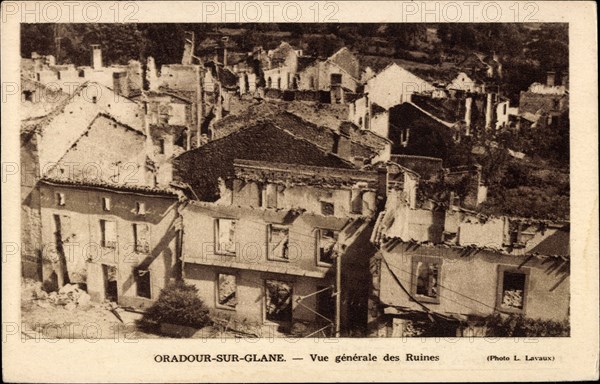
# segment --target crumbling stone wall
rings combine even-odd
[[[184,153],[173,160],[174,172],[174,179],[180,181],[189,183],[201,200],[214,201],[219,197],[218,178],[226,180],[230,189],[234,174],[233,159],[241,159],[278,162],[283,163],[345,168],[352,168],[353,166],[336,156],[327,153],[313,144],[294,135],[287,133],[267,121],[248,128],[240,130],[221,139],[210,142],[199,148]]]
[[[40,192],[37,184],[39,179],[39,171],[37,153],[37,135],[32,134],[28,137],[22,137],[21,150],[21,211],[21,243],[19,246],[21,251],[22,271],[22,276],[36,280],[41,280],[41,246],[42,248],[41,230]]]

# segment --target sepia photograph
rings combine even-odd
[[[598,304],[597,51],[587,46],[596,27],[595,5],[584,2],[276,2],[8,2],[2,4],[3,356],[12,369],[2,376],[9,382],[111,382],[436,381],[553,380],[598,377]],[[67,361],[75,359],[84,369],[71,369]]]
[[[460,336],[569,336],[569,238],[569,31],[566,23],[498,24],[135,24],[90,24],[23,24],[21,28],[21,166],[28,171],[22,185],[23,282],[21,295],[23,320],[33,332],[55,333],[74,319],[103,320],[102,336],[110,338],[119,322],[144,337],[328,336],[347,337]]]

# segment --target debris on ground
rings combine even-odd
[[[69,311],[71,311],[79,306],[83,308],[91,306],[91,296],[77,284],[67,284],[65,285],[57,291],[49,292],[44,291],[41,283],[28,281],[24,283],[22,289],[23,299],[35,302],[36,305],[43,308],[47,308],[51,306],[60,306]]]

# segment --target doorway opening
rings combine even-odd
[[[103,264],[102,266],[103,270],[104,282],[104,296],[106,300],[113,302],[118,302],[117,274],[117,267]]]

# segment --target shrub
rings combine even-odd
[[[559,321],[535,319],[527,318],[521,315],[517,315],[503,316],[499,314],[495,314],[486,318],[485,322],[487,330],[487,336],[492,337],[568,337],[570,334],[570,326],[568,321]]]
[[[157,324],[166,323],[200,328],[209,324],[210,320],[209,311],[205,304],[198,295],[198,291],[195,286],[181,282],[177,282],[168,286],[162,290],[158,299],[145,313],[142,321],[146,323],[153,323]]]

